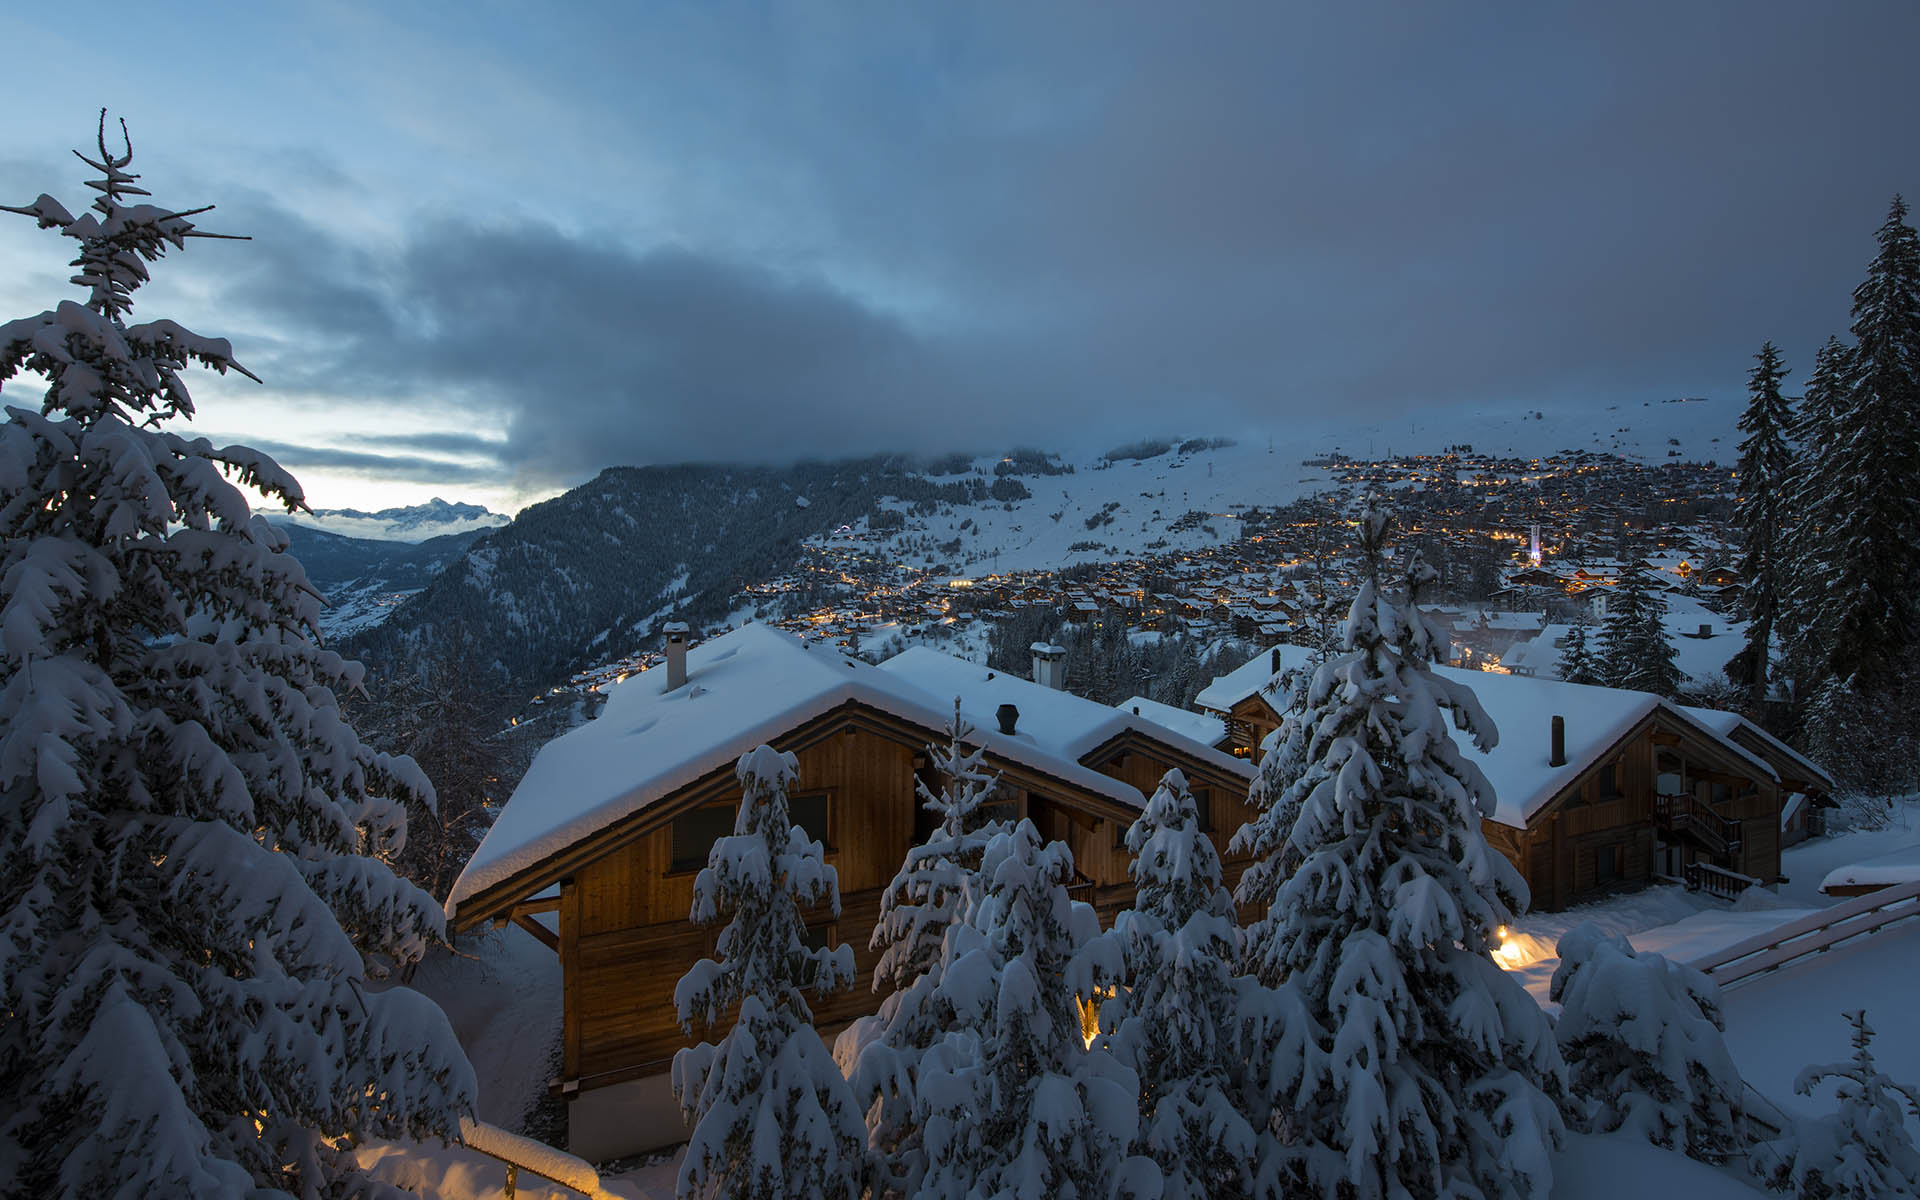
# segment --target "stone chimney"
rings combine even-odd
[[[1040,685],[1057,690],[1065,690],[1065,648],[1056,644],[1036,642],[1029,647],[1032,653],[1032,680]]]
[[[667,692],[683,687],[687,680],[687,646],[690,629],[685,622],[670,622],[663,627],[666,639]]]
[[[1565,718],[1560,715],[1555,715],[1551,718],[1550,767],[1557,767],[1566,765],[1567,760],[1565,742]]]

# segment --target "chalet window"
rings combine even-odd
[[[829,793],[823,791],[797,794],[789,797],[790,820],[801,827],[809,838],[821,843],[825,851],[831,852],[837,848],[830,837],[829,810]]]
[[[1210,789],[1196,788],[1191,791],[1197,816],[1197,826],[1202,833],[1210,833],[1214,830],[1213,805]]]
[[[1618,879],[1621,873],[1622,846],[1615,845],[1595,848],[1595,886],[1603,886]]]
[[[1601,768],[1596,780],[1596,794],[1603,801],[1614,799],[1624,795],[1623,774],[1624,765],[1621,759],[1617,758]]]
[[[690,810],[673,820],[671,827],[671,853],[670,870],[676,872],[697,870],[707,865],[712,846],[717,839],[732,834],[735,821],[735,807],[731,805],[711,805]]]

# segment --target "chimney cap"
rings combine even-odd
[[[675,635],[686,635],[691,632],[689,625],[682,621],[675,621],[665,624],[662,628],[664,633],[670,636]]]
[[[999,725],[999,730],[1002,734],[1011,735],[1015,734],[1019,711],[1015,705],[1010,703],[1003,703],[997,707],[995,715]]]

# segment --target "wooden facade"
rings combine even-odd
[[[740,793],[731,762],[540,864],[461,902],[456,929],[513,920],[539,935],[559,953],[563,975],[562,1095],[662,1074],[678,1049],[690,1043],[677,1024],[673,990],[695,961],[713,955],[720,927],[700,928],[689,924],[693,885],[713,836],[730,830]],[[822,909],[808,925],[824,944],[850,944],[856,959],[855,987],[815,1005],[816,1024],[826,1030],[875,1009],[879,998],[868,986],[877,955],[867,947],[883,894],[909,849],[927,834],[930,820],[915,798],[916,777],[938,788],[924,749],[945,736],[857,703],[849,703],[775,737],[770,744],[796,754],[800,778],[792,793],[796,819],[820,840],[838,876],[842,907],[838,920]],[[1062,840],[1072,848],[1077,874],[1072,894],[1096,906],[1105,924],[1132,900],[1128,857],[1120,838],[1139,812],[1106,794],[988,754],[1006,816],[1031,818],[1043,837]],[[1150,794],[1168,768],[1180,768],[1211,817],[1213,838],[1222,849],[1245,817],[1246,779],[1130,730],[1084,756],[1079,764]],[[545,912],[557,916],[557,933],[534,919]],[[1245,863],[1230,863],[1230,882]]]
[[[1616,888],[1661,879],[1682,879],[1696,863],[1770,884],[1780,877],[1779,818],[1782,794],[1779,783],[1754,762],[1665,709],[1656,709],[1527,817],[1524,830],[1492,821],[1482,822],[1488,841],[1511,861],[1527,881],[1535,910],[1556,911]]]

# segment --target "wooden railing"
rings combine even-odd
[[[1730,857],[1739,849],[1741,842],[1740,822],[1727,818],[1691,794],[1662,794],[1655,798],[1654,816],[1657,828],[1677,835],[1690,836],[1717,856]]]
[[[603,1191],[596,1168],[584,1161],[532,1139],[463,1116],[460,1122],[460,1140],[467,1148],[506,1164],[505,1196],[510,1200],[516,1195],[519,1172],[526,1171],[594,1200],[617,1200],[615,1194]]]
[[[1779,969],[1859,937],[1866,936],[1908,920],[1920,919],[1920,880],[1860,896],[1811,914],[1690,964],[1726,988]]]
[[[1763,880],[1711,864],[1697,861],[1686,865],[1683,869],[1684,884],[1689,890],[1704,891],[1711,895],[1730,900],[1736,898],[1749,887],[1763,884]]]

